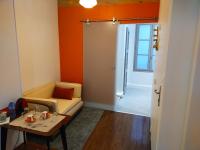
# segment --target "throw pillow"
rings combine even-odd
[[[72,100],[72,99],[74,92],[74,88],[69,88],[55,87],[53,93],[52,97],[55,98],[63,99]]]

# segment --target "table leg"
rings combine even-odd
[[[23,130],[23,136],[24,144],[26,144],[26,134]]]
[[[68,150],[67,141],[65,130],[65,126],[62,126],[60,129],[61,138],[62,140],[63,148],[64,150]]]
[[[6,145],[7,137],[7,133],[8,129],[3,127],[1,127],[1,150],[6,150]]]
[[[48,136],[46,139],[47,149],[50,150],[50,144]]]

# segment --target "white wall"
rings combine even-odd
[[[129,28],[130,34],[129,50],[128,61],[128,85],[130,86],[139,87],[137,86],[142,87],[152,87],[153,77],[153,73],[149,72],[141,72],[133,71],[134,59],[135,42],[135,35],[136,25],[134,24],[130,24],[132,25],[125,25]]]
[[[17,34],[19,45],[19,52],[21,69],[22,88],[23,92],[32,88],[52,81],[59,80],[60,78],[59,44],[58,31],[58,15],[57,0],[15,0],[16,25],[17,29]]]
[[[169,43],[166,44],[168,51],[167,64],[166,68],[164,88],[163,94],[163,98],[161,101],[161,118],[160,122],[158,146],[157,149],[160,150],[177,150],[181,149],[181,145],[183,141],[184,133],[185,113],[188,99],[189,91],[190,80],[192,69],[192,62],[194,54],[194,50],[196,30],[198,17],[198,13],[199,1],[197,0],[187,1],[189,0],[173,0],[173,6],[169,6],[172,11],[171,13],[170,26],[168,26],[169,30]],[[166,27],[167,26],[161,26],[161,30]],[[164,0],[160,4],[164,4]],[[165,7],[169,7],[166,5],[162,5]],[[164,23],[167,24],[168,22]]]
[[[152,88],[153,78],[153,73],[142,72],[138,72],[134,71],[136,72],[131,71],[133,72],[129,73],[129,77],[128,84],[130,86],[139,87],[143,87]],[[133,67],[131,68],[133,71]]]
[[[7,106],[9,102],[14,101],[21,97],[23,91],[38,85],[54,80],[59,80],[59,58],[58,35],[57,10],[57,0],[28,0],[0,0],[0,67],[1,71],[0,80],[0,109],[1,109]],[[7,150],[12,150],[16,144],[17,139],[19,134],[19,144],[22,140],[22,136],[20,135],[18,131],[9,130],[8,135]],[[17,20],[17,30],[16,27],[16,18]]]
[[[16,37],[15,22],[13,6],[13,1],[11,0],[1,0],[0,3],[0,21],[1,19],[0,28],[0,67],[1,71],[0,76],[0,109],[8,105],[9,102],[15,100],[21,96],[21,83],[19,67],[18,52],[17,42]]]
[[[0,67],[1,71],[0,76],[0,109],[1,109],[7,106],[9,102],[14,101],[15,101],[22,95],[21,86],[20,73],[18,55],[18,50],[16,37],[15,22],[13,4],[13,0],[0,0]],[[7,144],[7,150],[12,150],[16,142],[16,139],[18,132],[10,132],[9,130],[8,134],[8,138],[9,142]]]

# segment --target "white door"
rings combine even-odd
[[[163,51],[159,50],[156,55],[156,69],[154,73],[153,93],[152,98],[152,106],[151,123],[151,140],[152,150],[156,150],[156,148],[157,138],[159,125],[160,113],[162,98],[162,93],[164,86],[163,88],[164,77],[162,77],[162,71],[164,70],[161,70],[162,66],[162,52]]]
[[[159,124],[160,120],[160,113],[162,109],[162,98],[164,89],[165,75],[166,66],[167,56],[169,36],[169,25],[170,7],[171,5],[169,1],[166,1],[162,0],[160,6],[159,26],[159,49],[156,53],[156,68],[154,74],[153,92],[152,105],[151,124],[151,142],[152,150],[157,150],[157,145],[159,128],[160,128]]]
[[[84,64],[83,69],[84,67],[83,84],[83,96],[84,100],[97,103],[106,104],[111,104],[111,106],[114,102],[115,76],[115,67],[116,49],[117,31],[117,27],[118,25],[111,22],[102,23],[98,23],[84,24]]]
[[[156,69],[154,73],[153,93],[152,103],[152,107],[151,124],[151,134],[152,150],[156,150],[156,145],[158,138],[157,140],[158,131],[159,127],[160,115],[162,100],[164,86],[165,74],[165,67],[166,61],[165,63],[166,57],[166,53],[164,49],[163,50],[161,45],[162,43],[160,40],[160,44],[159,49],[156,53]],[[162,30],[163,29],[159,30],[160,34],[162,34]]]

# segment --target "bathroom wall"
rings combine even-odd
[[[128,28],[130,33],[129,41],[128,60],[128,76],[127,83],[128,87],[138,88],[152,88],[153,80],[153,72],[141,72],[135,71],[133,70],[134,62],[135,41],[135,36],[136,24],[120,24],[118,28],[117,48],[116,59],[116,94],[120,96],[121,95],[123,94],[123,90],[124,72],[124,68],[125,50],[126,30],[126,28]]]
[[[151,72],[141,72],[133,71],[134,61],[135,42],[135,34],[136,26],[135,24],[131,24],[126,26],[129,28],[130,34],[129,50],[128,61],[128,85],[132,87],[152,87],[153,77],[153,73]]]

